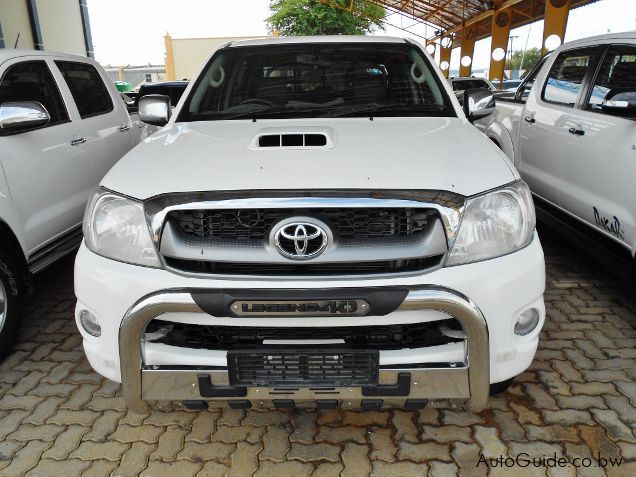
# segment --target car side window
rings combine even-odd
[[[592,111],[628,117],[635,117],[636,103],[636,47],[628,45],[614,45],[609,48],[602,63],[594,83],[588,103],[587,109]],[[617,102],[624,102],[625,108],[616,107]],[[614,107],[608,107],[608,101],[612,101]]]
[[[82,119],[107,113],[113,110],[114,106],[109,93],[101,77],[95,67],[89,64],[83,63],[63,61],[55,61],[62,74],[76,103],[79,112]]]
[[[50,114],[50,120],[44,127],[55,125],[69,120],[63,100],[56,83],[48,67],[44,61],[28,61],[15,64],[7,68],[0,82],[0,104],[7,102],[36,101],[42,104]]]
[[[549,102],[571,107],[575,105],[582,88],[582,83],[592,64],[595,55],[598,51],[596,47],[591,48],[583,48],[564,51],[560,53],[552,65],[548,74],[542,95],[543,100]]]

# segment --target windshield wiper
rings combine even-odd
[[[372,117],[377,115],[373,113],[382,113],[384,114],[393,112],[397,113],[404,112],[420,112],[435,113],[439,114],[448,113],[452,111],[450,107],[443,105],[419,105],[413,104],[409,105],[393,104],[388,105],[368,105],[347,110],[332,113],[327,117],[335,117],[356,116],[358,115],[363,116],[367,115]]]

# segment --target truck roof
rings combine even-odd
[[[77,59],[95,61],[87,57],[83,56],[57,52],[26,49],[2,48],[0,51],[0,63],[1,63],[10,59],[26,56],[37,56],[48,57],[46,56],[64,57],[77,60]]]
[[[403,44],[407,42],[405,39],[397,37],[383,36],[344,35],[324,35],[320,36],[306,36],[284,37],[268,37],[244,40],[233,41],[228,46],[232,47],[253,46],[280,44],[322,43],[392,43]]]
[[[626,32],[622,32],[612,33],[583,38],[576,40],[566,42],[563,46],[568,47],[579,45],[588,44],[592,44],[596,43],[600,41],[608,40],[621,39],[636,39],[636,31],[628,31]]]

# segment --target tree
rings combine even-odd
[[[271,0],[270,7],[272,14],[267,20],[269,28],[283,36],[320,35],[331,35],[346,34],[359,35],[371,32],[378,28],[382,28],[382,21],[385,15],[385,8],[360,0],[330,0],[331,6],[318,0]],[[353,12],[347,10],[351,5],[353,8]]]
[[[513,52],[512,57],[507,59],[505,68],[508,69],[518,70],[521,69],[528,71],[537,63],[541,60],[541,50],[538,48],[532,48],[525,50],[525,56],[523,50],[517,50]]]

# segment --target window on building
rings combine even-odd
[[[55,61],[56,64],[60,70],[70,90],[82,118],[86,118],[107,113],[113,110],[113,104],[109,93],[98,71],[91,64],[63,61]]]
[[[148,83],[152,83],[152,75],[153,74],[147,73],[145,75],[145,82]]]
[[[595,55],[598,50],[595,48],[582,48],[562,52],[555,60],[549,72],[542,96],[543,100],[571,107],[575,105],[581,90],[583,79],[590,69]]]
[[[64,122],[69,119],[64,103],[55,81],[48,67],[44,61],[29,61],[15,64],[7,69],[0,82],[0,104],[7,102],[18,102],[22,101],[29,102],[35,101],[41,103],[46,109],[51,117],[47,127]]]
[[[636,47],[627,45],[616,45],[609,48],[595,81],[588,104],[588,109],[593,111],[616,115],[635,117],[636,106]]]

